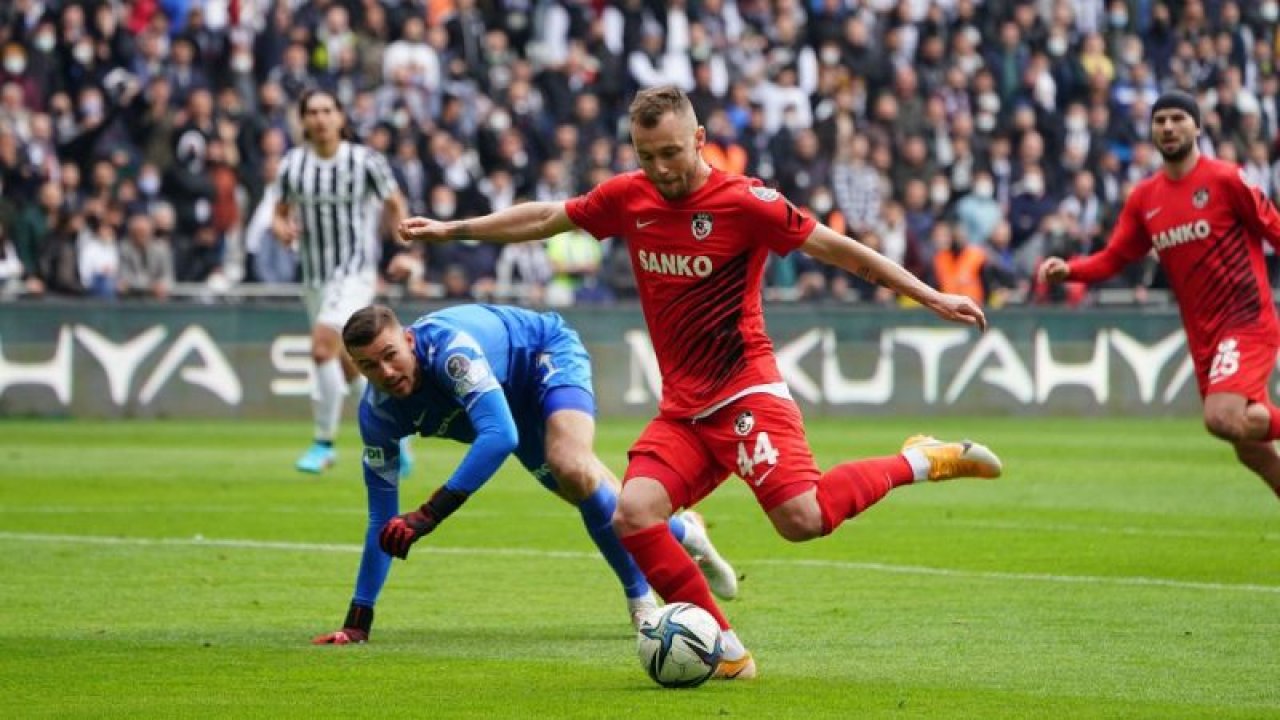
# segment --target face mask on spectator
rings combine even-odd
[[[98,117],[102,115],[103,107],[101,100],[89,100],[81,103],[81,109],[85,117]]]
[[[72,54],[75,60],[82,65],[87,65],[91,63],[93,58],[93,46],[87,43],[77,44],[73,49]]]
[[[144,175],[139,178],[138,183],[139,190],[144,194],[150,196],[155,195],[160,190],[160,178],[154,175]]]
[[[251,71],[252,67],[252,56],[242,53],[233,55],[230,65],[233,72],[240,73],[247,73]]]
[[[833,203],[832,199],[829,195],[823,194],[817,194],[811,199],[810,206],[815,213],[820,215],[824,215],[832,209]]]
[[[502,132],[511,127],[511,118],[506,112],[492,112],[489,117],[489,127],[496,132]]]
[[[1112,26],[1118,28],[1125,27],[1128,22],[1128,14],[1122,11],[1114,11],[1109,14],[1109,19]]]
[[[1023,181],[1023,188],[1027,194],[1039,196],[1044,189],[1043,179],[1036,175],[1028,175]]]
[[[950,198],[950,191],[948,187],[940,184],[932,186],[930,190],[930,199],[934,205],[944,205]]]
[[[978,114],[975,118],[975,127],[981,132],[987,133],[993,131],[996,125],[996,119],[993,113],[984,112]]]
[[[1047,44],[1047,49],[1050,55],[1057,57],[1064,55],[1068,48],[1068,44],[1065,38],[1059,36],[1049,37]]]
[[[978,99],[978,105],[980,109],[992,113],[998,112],[1000,108],[1000,98],[995,92],[988,92],[980,95]]]
[[[829,65],[836,65],[841,60],[841,54],[839,48],[834,46],[825,46],[821,52],[821,59],[824,64]]]
[[[1269,2],[1261,4],[1260,11],[1260,15],[1263,20],[1267,22],[1275,22],[1280,16],[1280,5],[1273,2]]]
[[[973,192],[977,197],[984,198],[989,198],[993,197],[994,191],[994,187],[990,181],[980,180],[974,184]]]
[[[452,218],[457,209],[455,203],[443,202],[433,206],[433,212],[437,218]]]
[[[1085,129],[1087,124],[1086,120],[1083,116],[1077,115],[1068,115],[1066,118],[1064,123],[1067,130],[1072,131],[1081,131]]]
[[[52,33],[41,33],[34,38],[34,46],[40,51],[46,53],[51,52],[54,48],[56,44],[56,39]]]
[[[26,70],[26,59],[20,55],[12,55],[4,57],[4,67],[7,72],[12,75],[20,75]]]

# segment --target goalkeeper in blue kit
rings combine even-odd
[[[485,484],[511,453],[544,486],[578,508],[588,533],[622,584],[633,626],[657,604],[645,579],[611,527],[617,499],[617,479],[594,454],[595,408],[589,357],[577,334],[557,315],[501,306],[461,305],[429,314],[405,329],[389,307],[374,305],[355,312],[343,328],[343,343],[361,373],[370,381],[359,406],[359,425],[364,444],[363,471],[367,492],[369,520],[353,598],[341,630],[315,637],[315,644],[344,644],[368,640],[376,601],[390,570],[392,556],[406,559],[412,545],[443,522]],[[413,434],[454,439],[471,445],[460,464],[426,502],[407,513],[399,514],[399,440]],[[671,517],[670,530],[697,562],[714,592],[731,599],[738,592],[734,571],[714,550],[700,516],[690,512]]]

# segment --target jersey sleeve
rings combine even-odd
[[[389,164],[383,155],[375,151],[370,150],[366,157],[365,168],[367,175],[367,186],[372,194],[381,200],[385,200],[400,189]]]
[[[624,211],[625,207],[624,194],[633,181],[629,175],[617,175],[602,183],[585,194],[568,200],[565,205],[566,213],[573,224],[601,240],[622,235],[625,227]]]
[[[479,342],[467,332],[459,331],[440,345],[445,349],[437,353],[432,371],[435,381],[452,392],[467,414],[475,433],[475,438],[463,459],[445,483],[447,488],[472,494],[488,481],[518,444],[518,434],[512,413],[501,386],[497,380]]]
[[[759,229],[758,236],[770,250],[780,255],[785,255],[796,249],[806,241],[817,225],[816,220],[800,210],[777,191],[766,187],[758,180],[753,179],[751,185],[744,188],[745,197],[740,204],[744,213],[746,226]]]
[[[1127,265],[1143,257],[1151,248],[1150,240],[1145,231],[1140,216],[1139,197],[1135,192],[1125,203],[1107,244],[1102,251],[1089,256],[1068,261],[1069,281],[1092,283],[1112,277]]]
[[[1259,187],[1252,185],[1246,180],[1243,169],[1236,173],[1231,173],[1226,180],[1227,189],[1238,217],[1253,234],[1266,240],[1273,248],[1280,249],[1280,213],[1272,202]]]
[[[382,527],[398,513],[399,500],[398,491],[399,441],[391,418],[381,413],[368,402],[367,397],[360,403],[359,422],[364,448],[362,464],[366,489],[368,520],[357,577],[353,601],[363,605],[374,606],[389,573],[392,558],[380,548],[379,537]]]

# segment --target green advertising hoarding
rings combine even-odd
[[[926,311],[777,305],[768,311],[768,323],[784,378],[806,413],[830,415],[922,414],[1063,415],[1190,414],[1199,411],[1195,380],[1177,314],[1170,310],[1009,310],[991,313],[988,333],[940,322]],[[158,417],[309,417],[310,375],[308,326],[301,304],[169,305],[136,304],[92,305],[44,302],[0,305],[0,416]],[[657,366],[638,308],[622,306],[560,311],[581,335],[593,357],[599,406],[602,414],[651,415],[661,385]],[[396,308],[406,323],[431,308],[405,305]]]

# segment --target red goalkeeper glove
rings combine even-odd
[[[415,510],[393,518],[382,528],[378,542],[385,553],[406,560],[411,546],[419,539],[432,531],[467,499],[468,493],[457,491],[441,486],[428,501]]]
[[[318,645],[329,644],[341,645],[363,643],[368,640],[374,613],[373,608],[357,604],[353,602],[350,606],[341,630],[317,636],[311,642]]]

